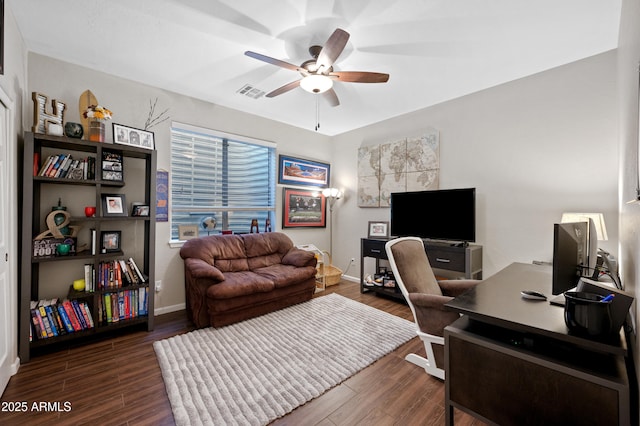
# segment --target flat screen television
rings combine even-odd
[[[475,242],[476,232],[476,213],[475,188],[421,191],[392,193],[390,200],[391,209],[390,218],[390,234],[395,237],[414,236],[426,239],[460,242]]]

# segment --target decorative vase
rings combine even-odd
[[[83,130],[83,126],[79,123],[71,122],[67,122],[64,127],[66,136],[73,138],[77,138],[81,139],[83,135],[84,131]]]
[[[89,123],[89,140],[96,142],[105,142],[105,123],[101,120],[91,120]]]

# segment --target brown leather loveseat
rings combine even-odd
[[[271,233],[218,235],[187,240],[179,252],[184,261],[185,273],[186,308],[188,316],[198,328],[209,326],[218,327],[261,315],[298,303],[310,300],[315,290],[316,259],[311,252],[296,248],[288,236],[278,232]]]

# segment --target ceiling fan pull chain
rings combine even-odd
[[[315,130],[318,131],[320,127],[319,118],[319,103],[318,96],[315,96],[316,112],[316,123]]]

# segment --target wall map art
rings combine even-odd
[[[358,207],[388,207],[391,193],[424,190],[439,189],[439,132],[434,129],[429,129],[422,137],[405,138],[379,145],[360,147],[358,151]]]

